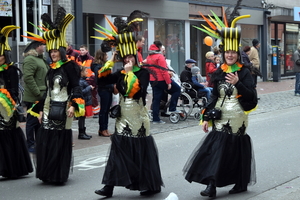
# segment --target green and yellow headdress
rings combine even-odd
[[[62,7],[59,7],[57,13],[56,19],[53,23],[50,17],[47,13],[45,13],[41,16],[42,22],[42,27],[38,27],[33,24],[41,33],[42,31],[42,36],[29,32],[25,31],[32,36],[22,36],[36,41],[38,41],[46,44],[47,50],[48,51],[55,49],[59,50],[61,47],[66,48],[67,46],[66,38],[65,36],[67,27],[71,21],[75,18],[72,14],[66,14],[66,10]]]
[[[115,19],[113,24],[105,15],[106,20],[110,26],[112,30],[112,31],[109,30],[97,24],[96,24],[100,29],[93,28],[95,30],[105,36],[106,37],[90,36],[93,38],[98,39],[103,41],[101,45],[101,48],[103,52],[107,52],[111,50],[111,47],[117,47],[117,51],[119,51],[119,55],[123,58],[128,55],[136,55],[137,53],[137,49],[135,39],[136,33],[134,32],[138,31],[139,26],[138,24],[143,21],[142,17],[149,14],[136,10],[134,10],[127,19],[127,21],[124,20],[120,17],[115,18]]]
[[[8,42],[8,36],[11,31],[17,29],[21,28],[14,25],[4,26],[0,31],[0,55],[4,55],[6,60],[7,65],[8,64],[11,64],[11,60],[10,55],[11,48]]]
[[[221,42],[220,47],[221,45],[223,51],[231,50],[238,51],[241,44],[240,45],[241,37],[241,32],[240,27],[236,27],[236,22],[241,19],[250,17],[250,15],[244,15],[236,17],[233,20],[227,21],[226,15],[224,11],[224,8],[222,6],[222,14],[223,22],[212,10],[211,13],[212,13],[214,18],[213,18],[209,15],[208,14],[209,19],[207,18],[200,12],[199,13],[202,17],[208,24],[210,28],[204,25],[200,25],[204,28],[201,28],[196,26],[192,26],[206,33],[210,36],[221,40]]]

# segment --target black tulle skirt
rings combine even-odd
[[[119,186],[123,186],[131,190],[160,190],[161,186],[163,186],[159,164],[158,153],[155,142],[152,136],[142,137],[130,137],[114,134],[110,137],[112,142],[107,163],[103,177],[102,183],[106,185]]]
[[[25,140],[24,134],[21,128],[20,127],[10,130],[0,130],[0,176],[11,178],[16,178],[22,176],[27,175],[33,171],[32,163],[29,155]]]
[[[36,168],[36,177],[44,181],[57,183],[61,183],[66,182],[69,176],[70,170],[72,166],[73,159],[72,158],[72,130],[53,130],[45,129],[41,127],[37,133],[36,142],[36,162],[35,160]]]
[[[210,179],[215,179],[217,188],[233,184],[238,184],[243,187],[256,183],[255,161],[253,151],[251,139],[249,135],[243,135],[239,136],[213,130],[207,136],[203,138],[190,157],[183,169],[185,179],[190,182],[195,182],[207,185]]]

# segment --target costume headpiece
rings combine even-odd
[[[67,43],[65,38],[66,32],[67,27],[69,24],[75,17],[71,14],[70,13],[66,14],[66,10],[62,7],[59,7],[57,13],[55,21],[53,23],[50,17],[47,13],[44,13],[41,17],[43,25],[42,27],[38,27],[34,25],[35,27],[43,33],[42,36],[29,32],[25,31],[30,35],[34,37],[26,36],[22,36],[30,39],[38,41],[42,43],[46,44],[47,50],[47,51],[54,50],[52,49],[60,50],[67,47]]]
[[[96,39],[103,40],[102,45],[101,43],[101,48],[103,52],[107,52],[111,50],[111,47],[117,47],[117,51],[119,51],[119,55],[123,58],[128,55],[136,55],[137,53],[137,49],[135,40],[136,34],[135,32],[137,32],[139,28],[139,22],[143,21],[142,17],[143,17],[149,14],[142,12],[138,10],[134,10],[127,19],[126,21],[124,20],[120,17],[115,18],[114,23],[113,23],[105,16],[106,19],[112,30],[113,31],[110,31],[101,26],[97,24],[96,24],[101,30],[94,28],[96,31],[107,37],[103,37],[91,36],[91,37]]]
[[[206,33],[212,37],[216,38],[221,40],[220,48],[221,48],[223,52],[229,50],[239,51],[239,49],[241,38],[241,31],[239,27],[236,27],[236,22],[241,19],[250,17],[250,15],[245,15],[239,16],[238,9],[240,9],[239,5],[241,2],[241,0],[239,0],[233,11],[229,16],[229,20],[228,21],[223,7],[222,8],[222,15],[223,21],[212,11],[211,10],[212,15],[213,13],[214,19],[209,15],[208,16],[211,20],[207,19],[200,11],[199,13],[208,24],[211,27],[209,28],[204,25],[201,26],[204,28],[200,28],[196,26],[194,26],[194,27]]]
[[[9,64],[11,63],[10,53],[11,49],[8,42],[8,36],[11,31],[15,29],[17,29],[21,28],[14,25],[4,26],[0,31],[0,55],[4,55],[6,60],[6,63]]]

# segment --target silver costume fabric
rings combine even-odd
[[[137,100],[130,98],[124,98],[121,94],[120,96],[120,101],[119,103],[121,107],[121,117],[117,118],[116,121],[116,130],[115,134],[133,137],[140,137],[149,136],[150,134],[150,122],[147,109],[143,104],[142,97],[138,100]]]
[[[221,120],[216,120],[214,121],[215,129],[218,131],[225,131],[223,126],[228,126],[228,124],[231,128],[231,129],[230,133],[236,135],[242,134],[242,135],[246,134],[246,128],[248,125],[248,115],[244,113],[244,111],[237,98],[238,92],[235,86],[231,84],[227,83],[224,82],[218,86],[218,91],[219,89],[220,96],[218,99],[215,107],[220,108],[222,112],[222,115]],[[224,102],[222,106],[221,105],[223,101],[223,98]],[[225,95],[226,95],[225,100],[224,97]],[[243,127],[242,129],[240,128]]]
[[[50,107],[50,97],[51,99],[51,100],[56,101],[63,102],[68,101],[69,96],[67,92],[67,86],[63,87],[60,86],[60,82],[62,81],[62,77],[61,75],[57,75],[53,78],[54,80],[53,89],[48,91],[51,92],[51,98],[49,95],[49,93],[48,94],[45,100],[45,102],[43,110],[43,122],[42,124],[43,128],[52,130],[56,130],[71,129],[73,118],[74,117],[66,117],[66,121],[49,120],[48,117]],[[68,103],[67,106],[66,110],[69,108]]]

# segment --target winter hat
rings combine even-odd
[[[33,41],[27,45],[24,51],[24,53],[26,53],[30,50],[32,49],[36,49],[38,47],[42,45],[46,45],[44,43],[37,41]]]
[[[188,59],[184,62],[187,64],[192,63],[196,63],[196,61],[192,59]]]
[[[193,76],[197,75],[197,74],[200,70],[200,68],[196,66],[195,66],[191,68],[191,72]]]
[[[253,38],[252,43],[255,48],[259,43],[260,42],[256,39],[254,39]]]

